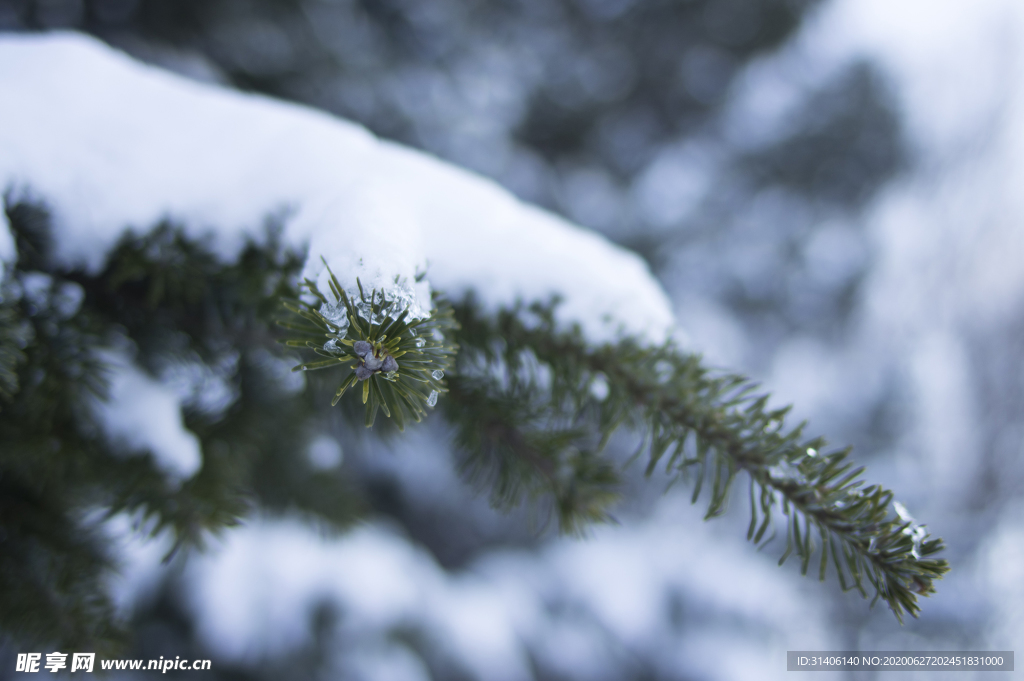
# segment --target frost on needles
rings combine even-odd
[[[944,548],[883,488],[865,483],[846,450],[829,449],[822,438],[808,438],[743,377],[712,372],[673,340],[670,302],[638,257],[549,213],[522,203],[493,183],[414,151],[375,138],[360,127],[305,108],[195,83],[135,62],[97,41],[73,34],[0,37],[0,80],[8,103],[0,119],[0,175],[5,207],[0,232],[3,285],[0,303],[0,485],[25,504],[1,517],[14,550],[3,554],[0,628],[31,621],[28,633],[40,641],[108,637],[114,619],[102,585],[111,557],[94,518],[124,512],[138,515],[149,532],[171,532],[178,548],[195,546],[256,508],[298,508],[337,526],[351,521],[356,503],[287,456],[333,411],[379,429],[406,428],[435,409],[455,427],[467,474],[502,508],[529,502],[549,509],[563,532],[576,533],[606,519],[619,493],[620,467],[607,448],[611,435],[622,428],[643,438],[634,455],[650,477],[686,481],[710,518],[723,512],[730,492],[750,505],[749,539],[759,545],[777,539],[782,562],[791,556],[823,579],[831,569],[841,587],[883,600],[901,619],[949,568],[936,554]],[[53,567],[44,579],[61,594],[44,613],[32,609],[16,590],[39,581],[23,567],[38,558]],[[286,386],[278,340],[302,350],[306,391]],[[143,392],[151,409],[132,408]],[[169,432],[160,445],[146,434]],[[78,299],[69,314],[64,295]]]

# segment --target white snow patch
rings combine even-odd
[[[201,467],[202,457],[198,438],[184,427],[181,411],[181,399],[173,388],[154,379],[136,367],[124,353],[110,350],[101,353],[100,359],[112,369],[108,400],[96,403],[96,418],[108,436],[132,450],[144,450],[152,453],[158,467],[164,471],[172,481],[179,482],[190,477]]]
[[[338,642],[360,640],[360,648],[370,649],[397,629],[423,632],[437,651],[477,679],[532,679],[526,650],[545,668],[600,679],[621,668],[623,654],[653,660],[667,671],[695,665],[707,666],[707,678],[755,678],[771,667],[780,649],[829,649],[822,619],[801,589],[821,590],[777,569],[773,560],[751,560],[749,545],[739,539],[730,545],[721,543],[725,529],[702,523],[682,494],[664,498],[655,516],[635,527],[600,528],[589,542],[556,540],[540,551],[508,550],[491,554],[467,571],[447,574],[427,553],[384,526],[371,524],[339,537],[327,537],[295,519],[259,519],[226,535],[219,547],[192,558],[186,572],[189,598],[203,639],[219,654],[237,660],[252,660],[292,650],[309,640],[311,616],[318,605],[330,604],[339,612]],[[713,664],[716,655],[737,645],[736,621],[763,632],[764,645],[750,646],[726,668]],[[668,598],[680,593],[684,610],[697,613],[697,618],[674,629]],[[702,646],[684,645],[701,625]],[[700,612],[725,613],[720,619],[707,620]],[[783,678],[781,670],[764,678]]]
[[[917,457],[915,471],[936,495],[948,499],[964,487],[964,454],[980,451],[979,434],[977,425],[980,421],[973,390],[969,356],[960,338],[948,333],[934,331],[915,340],[916,351],[910,358],[910,369],[916,394],[917,426],[912,436],[920,444],[915,450]]]
[[[809,243],[807,256],[812,259],[846,243],[852,262],[821,260],[812,270],[816,280],[829,285],[828,274],[854,269],[865,254],[871,261],[851,330],[841,346],[824,349],[798,341],[781,347],[772,384],[779,394],[798,397],[797,410],[841,414],[878,400],[861,400],[866,381],[888,390],[907,419],[894,443],[881,445],[895,455],[877,458],[872,470],[893,476],[897,492],[954,545],[957,539],[941,527],[992,528],[985,516],[1001,502],[983,483],[997,469],[1004,482],[1019,473],[1016,423],[1006,424],[1004,395],[986,391],[989,372],[1017,372],[1013,342],[993,343],[991,339],[1016,338],[1024,292],[1024,191],[1024,42],[1024,5],[1016,0],[910,0],[896,4],[882,0],[836,0],[823,4],[797,37],[779,52],[760,61],[741,79],[725,131],[731,141],[754,148],[787,135],[807,96],[848,65],[864,59],[886,76],[911,150],[912,171],[890,182],[863,216],[865,242],[858,246],[844,226]],[[938,585],[939,594],[924,612],[968,622],[971,635],[993,649],[1011,647],[1023,634],[1020,505],[1014,502],[1001,522],[981,542],[986,584],[956,586],[962,567]],[[888,649],[922,649],[921,641],[885,641]],[[994,430],[1011,439],[1005,450],[991,444]],[[876,642],[862,638],[861,649],[877,648]],[[976,626],[984,616],[991,630]]]
[[[238,398],[240,390],[229,379],[236,371],[239,358],[238,353],[232,353],[222,358],[212,368],[200,359],[195,352],[192,357],[171,362],[162,368],[159,375],[160,383],[172,390],[179,400],[180,404],[196,409],[210,416],[223,414]]]
[[[896,5],[885,0],[843,0],[827,5],[821,15],[821,24],[807,34],[808,48],[819,61],[833,63],[864,57],[880,62],[894,81],[901,99],[905,102],[906,129],[923,152],[942,152],[976,141],[979,132],[997,122],[991,105],[1013,98],[1013,81],[1019,81],[1019,34],[1024,21],[1024,6],[1014,0],[982,0],[966,4],[955,0],[907,0]]]
[[[958,491],[969,495],[984,438],[984,415],[978,399],[972,341],[1013,324],[1024,298],[1024,268],[1019,267],[1024,249],[1024,194],[1019,190],[1024,178],[1024,96],[1024,56],[1018,37],[1024,33],[1024,4],[1010,0],[985,0],[974,3],[909,1],[896,6],[879,0],[841,0],[826,5],[798,43],[825,62],[836,65],[867,57],[889,76],[913,150],[917,171],[890,184],[866,213],[866,248],[875,259],[863,289],[862,319],[851,340],[861,356],[877,355],[876,365],[888,365],[908,375],[913,419],[899,445],[913,454],[909,467],[926,474],[927,486],[947,500]],[[841,351],[832,364],[850,367]]]
[[[221,545],[190,563],[191,601],[203,636],[219,653],[234,659],[269,657],[296,648],[310,637],[310,616],[316,606],[326,603],[340,606],[343,627],[346,620],[361,636],[371,632],[385,633],[401,624],[425,624],[440,637],[438,643],[483,679],[529,679],[528,666],[512,630],[504,620],[502,604],[496,595],[468,580],[451,580],[424,552],[381,526],[366,526],[336,539],[326,539],[295,519],[259,520],[228,534]]]
[[[430,681],[431,677],[424,663],[406,647],[392,643],[369,647],[361,646],[349,652],[344,661],[344,678],[356,681]]]
[[[10,225],[5,212],[0,211],[0,281],[4,276],[9,265],[12,265],[16,259],[16,249],[14,239],[10,229]]]
[[[161,582],[173,568],[163,561],[173,546],[173,539],[167,531],[152,536],[152,525],[139,517],[134,518],[125,513],[120,513],[105,520],[102,525],[103,532],[108,537],[116,566],[114,574],[110,576],[108,593],[120,614],[126,616],[155,593]]]
[[[675,227],[686,218],[711,189],[711,182],[720,163],[713,150],[699,144],[690,143],[670,146],[660,152],[640,175],[632,187],[632,197],[639,213],[648,222],[661,230]]]
[[[307,450],[307,457],[311,466],[317,470],[332,470],[341,464],[343,459],[343,452],[341,446],[335,438],[321,433],[311,441]]]
[[[1024,54],[1018,37],[1024,32],[1024,5],[1014,0],[984,0],[967,4],[950,0],[909,0],[896,6],[883,0],[834,0],[810,14],[799,35],[779,51],[754,62],[739,79],[725,119],[725,136],[740,147],[765,145],[792,132],[807,96],[849,65],[865,59],[888,78],[917,170],[888,184],[864,215],[863,241],[841,222],[824,226],[806,247],[813,277],[824,285],[835,285],[871,259],[855,327],[845,347],[809,352],[798,344],[782,347],[772,385],[780,394],[796,396],[799,410],[816,401],[835,410],[851,399],[846,389],[862,381],[849,368],[852,357],[860,357],[855,366],[907,372],[912,383],[917,423],[905,444],[933,462],[934,484],[958,486],[971,479],[961,471],[979,445],[978,414],[973,404],[968,338],[1007,323],[1024,300],[1024,227],[1023,159],[1024,155]],[[843,385],[842,400],[828,398],[834,385]]]
[[[0,186],[18,196],[40,197],[51,209],[59,235],[55,242],[60,263],[96,271],[125,230],[144,231],[168,218],[194,238],[206,238],[218,256],[230,262],[249,238],[258,240],[267,215],[286,215],[285,243],[310,250],[305,274],[326,286],[322,255],[347,288],[354,289],[356,276],[368,287],[394,286],[396,280],[414,288],[417,303],[428,309],[431,285],[456,298],[471,290],[490,308],[560,295],[559,322],[579,325],[593,342],[609,341],[624,333],[659,342],[671,332],[672,316],[667,298],[641,259],[568,222],[522,202],[494,183],[420,153],[377,139],[359,126],[308,108],[191,81],[140,63],[90,37],[68,33],[7,35],[0,39],[0,77],[6,105],[0,113]],[[430,281],[412,285],[417,273],[427,271]],[[0,259],[12,249],[0,243]]]
[[[1020,608],[1024,600],[1024,531],[1019,522],[1024,505],[1018,499],[1005,513],[986,541],[979,553],[981,571],[986,582],[989,605],[995,613],[991,623],[990,639],[995,646],[1005,646],[1010,649],[1024,638],[1024,611]]]

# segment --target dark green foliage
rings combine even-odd
[[[928,594],[947,566],[931,557],[943,547],[910,521],[890,517],[891,493],[876,486],[864,487],[842,451],[825,453],[823,440],[806,440],[741,377],[709,373],[700,360],[669,345],[653,348],[628,341],[593,348],[578,333],[556,329],[553,304],[524,306],[484,315],[470,299],[452,307],[438,297],[430,318],[411,321],[378,291],[348,296],[332,281],[333,303],[308,281],[306,301],[293,284],[303,256],[283,250],[270,223],[263,241],[248,243],[236,263],[225,263],[168,223],[139,238],[128,233],[98,273],[61,270],[52,264],[46,212],[23,204],[6,206],[20,257],[5,281],[0,313],[0,518],[0,630],[23,639],[96,650],[117,640],[117,624],[103,584],[112,567],[100,523],[123,512],[147,532],[167,531],[185,551],[258,508],[274,512],[299,511],[341,528],[355,517],[360,500],[340,474],[314,470],[301,453],[331,413],[353,421],[351,405],[359,406],[368,425],[381,409],[398,428],[424,417],[431,392],[446,393],[442,412],[455,427],[466,473],[504,509],[524,503],[550,508],[562,531],[579,534],[591,523],[611,520],[610,507],[620,494],[620,465],[605,447],[619,428],[642,434],[647,473],[692,480],[694,501],[708,489],[707,518],[721,514],[737,474],[747,474],[752,510],[749,537],[760,545],[779,533],[788,538],[783,558],[795,553],[806,572],[816,554],[821,577],[832,560],[842,588],[873,589],[899,616],[918,613],[917,594]],[[171,484],[152,457],[109,440],[96,423],[93,410],[106,393],[107,370],[96,351],[108,347],[137,348],[136,364],[157,377],[180,362],[200,367],[228,386],[229,398],[214,408],[198,400],[185,403],[185,423],[202,444],[202,468],[180,485]],[[314,350],[319,359],[306,368],[338,367],[345,373],[327,372],[298,393],[282,384],[274,323],[282,298],[291,301],[290,333],[303,335],[290,344]],[[362,381],[354,374],[369,347],[381,364]],[[344,305],[349,326],[344,332],[324,314],[330,305]],[[365,395],[332,408],[348,388],[359,386]],[[398,368],[385,371],[383,360],[391,357]]]
[[[782,187],[803,193],[817,201],[847,208],[858,208],[872,197],[882,181],[902,170],[907,163],[907,151],[893,97],[877,67],[869,63],[859,62],[848,67],[833,81],[809,98],[799,116],[792,133],[769,147],[739,158],[738,166],[757,185]]]
[[[13,305],[0,303],[0,412],[4,407],[5,403],[9,402],[18,391],[19,387],[17,369],[25,360],[24,348],[28,341],[26,337],[29,329],[28,325],[18,325],[18,314]]]
[[[642,442],[633,459],[646,455],[646,475],[662,470],[672,480],[692,480],[694,504],[707,487],[709,499],[705,520],[723,513],[736,476],[743,472],[749,479],[751,512],[748,538],[761,546],[777,536],[776,517],[781,514],[786,543],[779,565],[795,552],[805,575],[816,552],[819,578],[825,580],[830,556],[842,590],[856,589],[866,597],[865,581],[898,617],[919,612],[917,596],[935,592],[932,583],[948,571],[947,561],[930,557],[944,549],[941,539],[929,539],[923,528],[890,513],[894,494],[876,485],[864,487],[860,469],[847,461],[849,449],[825,453],[826,440],[803,438],[804,423],[790,429],[784,425],[788,408],[768,410],[768,395],[756,395],[756,386],[741,376],[711,373],[696,355],[681,352],[671,343],[654,348],[628,340],[595,348],[587,344],[577,329],[570,333],[557,331],[553,311],[557,303],[524,305],[492,315],[483,314],[470,299],[454,308],[460,356],[450,377],[444,414],[457,426],[467,476],[490,493],[493,505],[507,510],[525,502],[549,502],[562,532],[580,534],[592,523],[612,520],[608,509],[620,494],[618,466],[603,452],[612,434],[622,427],[642,433]],[[319,345],[334,329],[310,304],[290,308],[316,327],[315,341],[289,341],[331,358],[303,366],[311,368],[346,367],[349,371],[335,399],[358,382],[350,366],[359,360],[353,352],[335,358]],[[346,301],[357,338],[378,338],[358,328],[359,320]],[[401,409],[381,394],[381,409]],[[333,286],[337,300],[346,300],[336,282]],[[307,282],[323,306],[328,301]]]
[[[112,567],[105,553],[102,537],[93,529],[73,520],[77,514],[72,504],[61,499],[50,484],[48,489],[36,489],[24,479],[9,474],[9,454],[4,454],[3,459],[5,477],[0,478],[0,527],[3,531],[0,558],[0,629],[25,641],[55,641],[102,651],[120,636],[114,625],[113,611],[100,578]],[[70,486],[67,479],[53,480],[54,474],[48,482],[59,484],[62,492]]]
[[[746,473],[750,486],[751,516],[748,538],[761,545],[781,531],[787,542],[780,564],[795,551],[805,575],[816,550],[819,556],[819,576],[823,580],[831,556],[841,587],[865,592],[866,582],[902,622],[903,613],[918,614],[917,594],[933,593],[932,582],[949,570],[946,561],[932,557],[944,547],[940,539],[930,539],[921,527],[891,514],[892,493],[876,485],[864,487],[860,469],[847,461],[849,449],[825,453],[825,440],[803,438],[803,424],[787,429],[784,421],[787,409],[769,410],[767,395],[755,395],[756,386],[740,376],[710,373],[697,356],[681,352],[671,344],[652,349],[628,340],[594,349],[579,334],[557,332],[551,306],[524,306],[492,316],[483,314],[470,302],[456,308],[462,352],[451,382],[446,412],[458,426],[470,476],[489,482],[495,503],[506,508],[526,498],[546,495],[553,499],[561,529],[576,532],[590,522],[607,518],[607,506],[615,497],[616,469],[601,453],[611,434],[623,426],[642,433],[643,441],[634,458],[645,456],[648,477],[662,469],[671,479],[690,479],[695,503],[706,488],[709,498],[705,519],[722,513],[737,474]],[[782,522],[766,539],[781,514]]]
[[[318,427],[316,389],[298,395],[281,387],[280,375],[285,359],[272,354],[277,344],[270,323],[281,295],[295,295],[291,286],[302,256],[281,250],[271,228],[264,243],[250,243],[236,263],[224,265],[202,246],[186,240],[168,224],[143,237],[126,236],[100,272],[62,271],[50,264],[48,217],[40,208],[19,204],[5,207],[18,245],[18,262],[5,281],[0,322],[0,482],[0,630],[23,640],[94,650],[117,640],[117,625],[104,587],[113,565],[99,523],[114,514],[125,513],[147,532],[169,531],[177,549],[201,545],[209,534],[235,524],[255,506],[277,511],[298,510],[342,526],[355,517],[356,498],[342,478],[312,469],[301,454]],[[201,440],[202,469],[179,485],[171,483],[147,452],[129,452],[97,427],[93,409],[106,394],[108,372],[96,351],[112,347],[138,348],[137,364],[156,375],[183,361],[210,373],[225,383],[234,399],[213,414],[197,402],[185,408],[185,424]]]
[[[0,585],[0,628],[30,638],[94,644],[111,637],[111,609],[99,580],[110,562],[93,527],[84,520],[85,513],[117,493],[104,480],[114,476],[122,461],[109,456],[95,431],[84,423],[85,409],[104,389],[101,366],[88,351],[98,343],[98,326],[94,317],[84,312],[67,319],[57,300],[62,283],[37,270],[22,271],[22,264],[39,264],[42,258],[25,246],[32,243],[27,211],[7,211],[19,242],[19,265],[4,283],[3,342],[15,360],[9,366],[14,376],[4,382],[11,389],[0,415]]]

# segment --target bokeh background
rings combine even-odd
[[[91,33],[137,57],[195,79],[309,104],[494,179],[524,199],[558,212],[644,255],[672,298],[686,344],[714,365],[750,374],[834,444],[852,444],[869,480],[889,486],[934,535],[945,537],[953,569],[917,620],[900,627],[888,611],[776,564],[779,545],[758,553],[745,541],[746,503],[738,493],[727,517],[703,524],[685,489],[664,491],[633,470],[616,526],[596,528],[584,541],[555,536],[525,510],[502,515],[459,476],[447,429],[436,419],[401,439],[380,442],[342,424],[329,424],[305,453],[309,465],[347,480],[366,503],[365,521],[341,535],[290,512],[263,513],[200,552],[160,564],[166,544],[140,541],[127,520],[120,530],[123,568],[111,585],[128,620],[134,657],[212,658],[208,679],[771,679],[785,676],[786,650],[1013,650],[1024,638],[1024,83],[1024,4],[1013,0],[275,0],[0,0],[0,31],[77,30]],[[826,678],[875,678],[869,673],[829,673]],[[967,671],[926,676],[971,679]]]

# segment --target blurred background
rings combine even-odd
[[[437,418],[399,439],[381,442],[340,424],[328,424],[306,453],[310,466],[348,479],[365,497],[369,513],[355,530],[340,535],[288,511],[255,517],[202,552],[160,565],[166,544],[139,541],[127,521],[121,529],[123,570],[111,585],[130,624],[135,657],[212,658],[208,679],[763,679],[784,677],[787,650],[1011,650],[1024,639],[1024,195],[1024,4],[1005,0],[453,0],[0,0],[0,31],[75,30],[89,32],[137,57],[195,79],[309,104],[494,179],[521,197],[572,219],[643,255],[672,298],[686,345],[713,365],[750,374],[834,444],[852,444],[870,482],[883,483],[946,544],[953,570],[924,605],[922,618],[900,627],[889,611],[806,577],[791,563],[776,567],[781,545],[758,552],[744,540],[748,509],[739,493],[728,516],[705,524],[685,489],[663,492],[634,471],[615,526],[596,528],[584,541],[556,537],[523,511],[503,516],[459,478],[445,426]],[[827,678],[875,678],[869,673],[829,673]],[[968,671],[926,676],[968,679]]]

